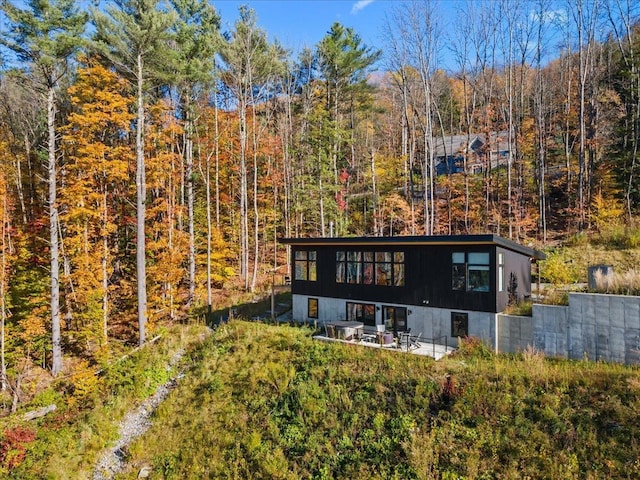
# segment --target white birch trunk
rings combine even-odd
[[[8,234],[8,214],[7,210],[8,206],[7,197],[8,192],[5,191],[3,197],[3,209],[1,233],[2,237],[1,243],[0,276],[0,382],[1,390],[4,391],[7,389],[7,380],[5,354],[5,328],[7,316],[5,298],[5,287],[7,280],[7,264]]]
[[[145,227],[146,205],[146,182],[144,148],[144,120],[143,83],[143,61],[140,53],[137,58],[137,114],[136,149],[136,188],[137,200],[136,204],[137,222],[137,235],[136,256],[137,278],[138,317],[139,329],[139,344],[144,345],[146,338],[147,307],[146,272],[146,248]]]
[[[51,316],[52,338],[52,376],[57,376],[62,369],[62,354],[60,320],[59,249],[57,197],[56,168],[56,143],[55,120],[56,111],[55,100],[55,90],[50,86],[48,90],[47,107],[48,141],[48,174],[49,192],[48,196],[49,210],[49,216],[51,285]]]
[[[193,169],[193,138],[194,122],[190,102],[188,102],[185,115],[186,119],[185,126],[185,148],[186,170],[185,174],[186,178],[187,194],[188,226],[189,239],[188,270],[189,279],[187,304],[191,305],[194,299],[195,293],[195,243],[194,220],[194,192]]]

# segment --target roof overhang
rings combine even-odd
[[[372,237],[343,237],[297,238],[282,238],[278,241],[283,244],[305,246],[393,246],[444,245],[448,246],[481,245],[492,245],[501,247],[529,257],[536,260],[544,260],[547,256],[542,252],[530,247],[521,245],[515,242],[493,234],[481,234],[479,235],[450,235],[416,236]]]

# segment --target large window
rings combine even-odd
[[[486,292],[490,291],[490,254],[487,252],[454,252],[452,255],[452,289],[455,290]]]
[[[338,251],[336,254],[336,282],[340,283],[374,285],[387,286],[405,286],[405,275],[404,252]]]
[[[375,325],[375,305],[371,304],[366,304],[350,302],[347,302],[347,320],[352,321],[358,321],[362,322],[366,325],[373,326]]]
[[[456,252],[452,254],[452,290],[466,290],[466,257],[464,252]]]
[[[361,252],[347,252],[347,283],[353,284],[357,284],[362,283],[362,264],[361,260],[362,254]]]
[[[312,281],[317,281],[317,255],[315,251],[298,250],[300,251],[295,251],[295,264],[294,268],[295,276],[295,280]]]

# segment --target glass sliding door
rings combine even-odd
[[[347,311],[347,315],[346,317],[348,321],[358,321],[364,323],[364,325],[375,326],[375,304],[366,304],[360,303],[348,302],[346,303]]]
[[[399,307],[383,306],[383,318],[386,330],[393,331],[395,337],[400,332],[405,332],[407,329],[407,308],[403,307]]]

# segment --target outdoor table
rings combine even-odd
[[[364,325],[363,322],[353,321],[336,321],[331,323],[335,328],[337,338],[341,338],[347,340],[351,340],[355,336],[361,335],[364,329]]]

